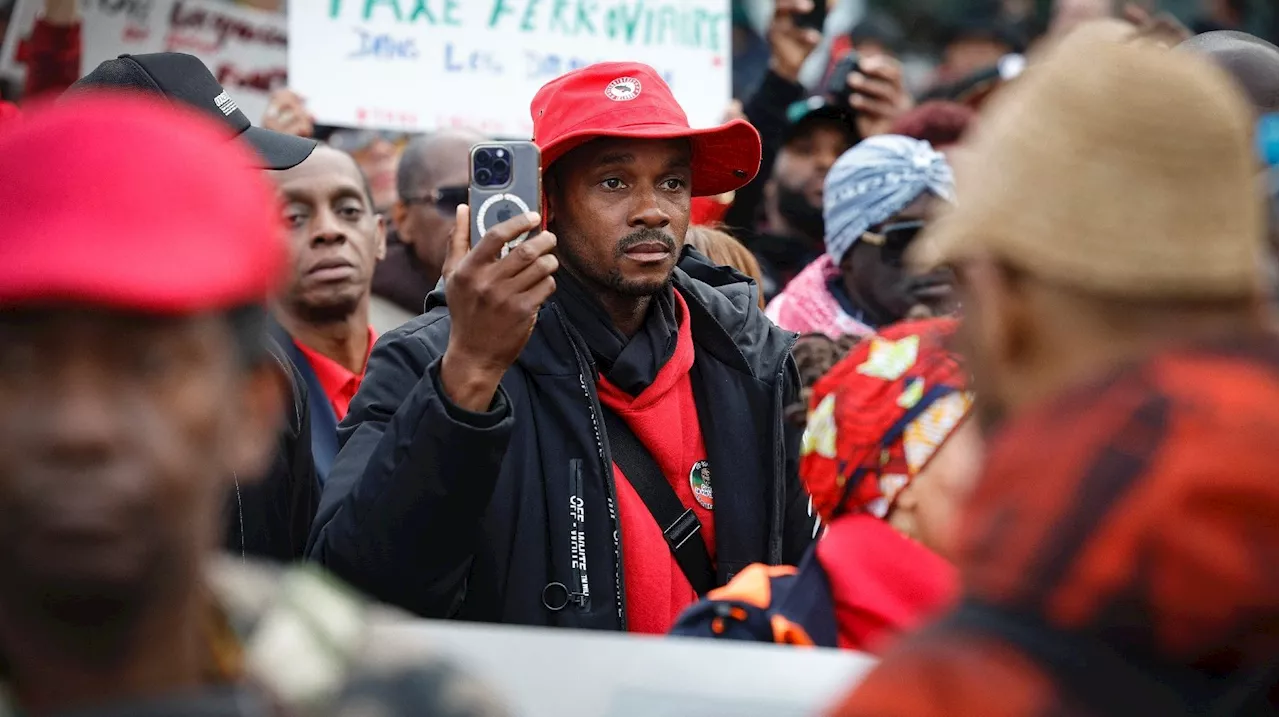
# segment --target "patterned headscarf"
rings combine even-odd
[[[889,219],[927,191],[949,202],[954,202],[954,177],[946,158],[927,142],[898,135],[877,135],[864,140],[842,154],[827,174],[824,189],[824,214],[826,251],[837,266],[851,247],[868,229]]]
[[[887,515],[898,495],[923,468],[970,412],[972,404],[967,375],[956,355],[946,346],[958,323],[952,319],[929,319],[896,324],[859,343],[815,385],[801,450],[800,476],[824,522],[848,511],[864,511],[883,519]]]

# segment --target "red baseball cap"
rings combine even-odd
[[[633,62],[596,63],[565,74],[542,86],[531,103],[535,141],[541,150],[543,166],[548,167],[569,151],[595,138],[606,137],[657,139],[687,138],[693,147],[692,195],[710,196],[738,189],[748,183],[759,171],[761,160],[761,140],[755,128],[743,119],[708,129],[691,129],[686,116],[665,82],[651,66]]]
[[[183,314],[222,309],[266,300],[282,278],[287,252],[274,193],[249,149],[227,141],[229,131],[209,119],[165,101],[132,95],[88,93],[30,112],[21,120],[0,126],[0,272],[0,305],[69,302],[163,314]]]

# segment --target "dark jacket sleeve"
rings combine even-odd
[[[820,521],[813,510],[812,503],[799,478],[799,465],[800,447],[803,429],[789,421],[784,421],[784,446],[786,458],[787,501],[783,537],[783,563],[790,565],[798,565],[817,535]],[[793,360],[788,358],[788,368],[784,375],[784,406],[793,404],[800,395],[800,379]]]
[[[317,512],[319,493],[311,451],[310,421],[306,383],[278,343],[272,341],[268,347],[287,381],[289,390],[286,420],[278,435],[276,452],[267,475],[259,480],[237,480],[236,493],[230,496],[225,546],[232,553],[266,558],[284,563],[303,559],[310,529]]]
[[[364,380],[340,431],[342,447],[327,480],[308,555],[371,596],[426,617],[444,618],[453,614],[465,595],[466,579],[482,531],[481,524],[495,486],[512,431],[512,406],[500,386],[487,414],[472,413],[454,406],[441,389],[439,375],[441,349],[434,348],[420,333],[428,331],[430,324],[393,331],[378,342],[370,357]]]
[[[760,134],[762,143],[762,160],[759,174],[747,185],[737,191],[732,205],[725,215],[724,223],[733,228],[755,231],[758,215],[763,199],[763,187],[772,173],[772,168],[788,125],[786,110],[793,103],[804,97],[804,87],[785,79],[769,69],[765,74],[760,86],[743,108],[745,116]]]

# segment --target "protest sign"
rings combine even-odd
[[[206,64],[252,122],[258,123],[267,105],[270,91],[285,84],[287,68],[287,25],[283,15],[232,5],[216,0],[82,0],[80,4],[82,20],[82,75],[102,62],[124,53],[137,54],[168,51],[184,52],[196,56]],[[22,69],[12,64],[11,46],[30,34],[40,0],[21,0],[8,33],[15,42],[6,41],[0,69],[9,69],[20,78]]]
[[[231,5],[213,0],[90,0],[83,8],[84,61],[81,72],[87,72],[101,62],[124,53],[172,51],[190,53],[203,61],[252,122],[259,123],[273,89],[284,86],[287,72],[287,25],[282,15]]]
[[[289,11],[289,85],[304,97],[320,123],[418,131],[464,125],[497,137],[528,138],[532,130],[527,108],[539,86],[571,69],[606,60],[632,60],[651,64],[667,81],[695,127],[718,124],[730,99],[730,0],[323,0],[290,0]]]

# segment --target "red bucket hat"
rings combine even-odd
[[[549,167],[566,153],[592,139],[603,137],[650,139],[686,138],[691,142],[693,159],[691,191],[694,196],[711,196],[738,189],[748,183],[759,171],[761,160],[761,141],[758,133],[747,121],[739,120],[708,129],[691,129],[686,116],[667,85],[654,69],[641,63],[615,62],[596,64],[567,73],[544,85],[535,96],[531,105],[535,141],[541,150],[543,167]]]
[[[189,109],[144,96],[88,93],[36,110],[0,127],[0,292],[0,307],[48,302],[70,302],[160,314],[183,315],[265,301],[282,278],[287,252],[273,191],[248,148],[229,141],[226,128]]]

